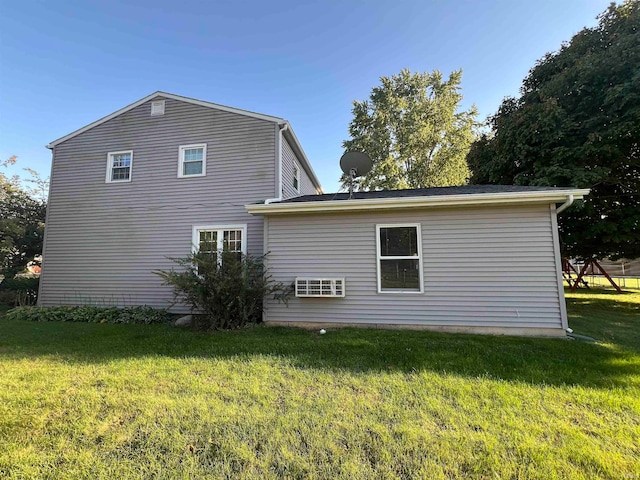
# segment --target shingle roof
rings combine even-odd
[[[394,190],[389,190],[358,192],[353,193],[353,199],[369,199],[398,198],[428,196],[465,195],[478,194],[532,192],[538,191],[543,192],[558,190],[567,190],[567,187],[522,186],[504,185],[465,185],[467,186],[445,187]],[[332,193],[334,194],[312,195],[306,195],[292,198],[279,202],[273,203],[288,203],[349,200],[349,193]]]

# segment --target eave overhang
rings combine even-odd
[[[266,204],[255,204],[245,205],[246,210],[251,214],[262,215],[328,213],[415,208],[460,207],[472,207],[490,205],[552,204],[566,201],[572,194],[574,199],[581,199],[589,193],[590,189],[558,189],[560,190],[472,194],[444,195],[385,198],[337,200],[295,202],[285,202]]]

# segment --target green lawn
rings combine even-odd
[[[182,331],[163,326],[12,322],[0,319],[0,478],[543,478],[640,478],[640,294],[618,295],[592,292],[568,295],[572,329],[602,342],[438,334],[412,331],[331,330],[325,335],[293,329],[260,328],[213,334]]]

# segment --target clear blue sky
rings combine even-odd
[[[516,95],[523,78],[541,55],[556,50],[583,27],[597,24],[595,17],[607,7],[609,0],[393,1],[226,1],[156,0],[152,1],[0,0],[0,160],[18,154],[20,167],[31,167],[48,176],[51,154],[43,145],[158,90],[283,117],[290,121],[327,192],[338,189],[340,145],[346,139],[352,101],[365,99],[382,76],[388,76],[405,68],[420,71],[463,69],[464,108],[476,103],[482,119],[495,112],[503,96]]]

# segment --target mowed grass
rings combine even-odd
[[[293,329],[259,327],[242,331],[209,334],[180,331],[166,326],[10,322],[0,319],[0,478],[542,478],[639,478],[640,469],[640,294],[615,295],[604,291],[568,294],[572,328],[601,341],[596,343],[563,340],[440,334],[414,331],[331,330],[325,335]]]

